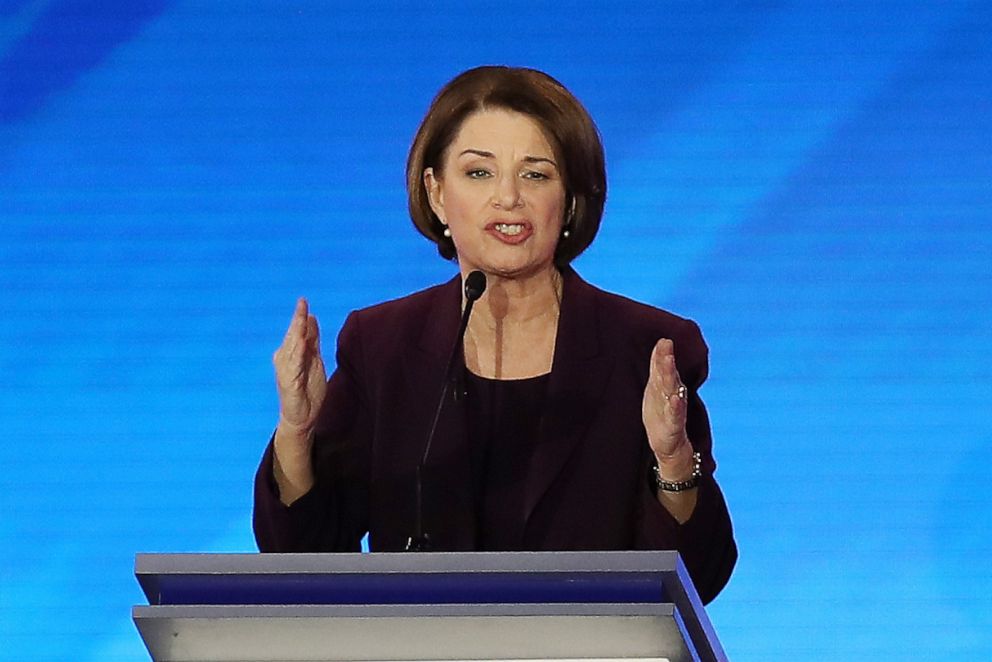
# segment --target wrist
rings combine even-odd
[[[313,425],[299,424],[293,423],[289,421],[281,415],[277,424],[277,434],[287,438],[303,440],[308,440],[313,436],[314,430]]]
[[[656,460],[651,473],[656,489],[668,492],[679,492],[696,487],[701,474],[701,454],[694,451],[687,439],[685,442],[680,444],[673,453],[666,455],[656,455]]]
[[[311,456],[314,435],[313,431],[307,432],[281,420],[274,435],[272,460],[273,473],[280,500],[287,507],[310,490],[314,482],[313,466]]]
[[[313,429],[294,425],[280,419],[274,435],[273,443],[276,456],[285,463],[292,465],[309,464],[315,434]]]
[[[694,450],[687,436],[684,433],[668,453],[654,452],[655,466],[662,470],[662,474],[670,479],[679,479],[688,478],[692,471]]]

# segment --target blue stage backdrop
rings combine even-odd
[[[720,471],[742,550],[737,572],[709,612],[734,660],[909,659],[992,660],[992,387],[992,3],[978,0],[549,3],[379,3],[0,0],[0,506],[0,660],[147,660],[128,610],[142,598],[130,571],[137,551],[250,551],[251,477],[277,416],[270,362],[298,296],[307,295],[331,339],[349,310],[437,283],[455,273],[410,226],[403,187],[406,149],[432,94],[456,72],[481,63],[521,64],[548,70],[576,92],[598,120],[607,149],[611,191],[601,237],[576,266],[592,282],[698,320],[712,349],[712,376],[702,393],[711,409]]]

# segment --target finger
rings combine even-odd
[[[651,406],[651,410],[659,413],[663,411],[665,404],[665,393],[662,380],[662,361],[663,349],[659,340],[654,347],[651,355],[647,388],[647,394],[649,394],[654,404]]]
[[[677,369],[674,355],[668,354],[663,357],[662,366],[662,384],[666,394],[670,396],[675,396],[681,384]]]
[[[300,355],[301,345],[305,338],[308,314],[308,303],[305,298],[300,297],[297,302],[288,328],[287,329],[280,351],[283,351],[287,359],[295,359]]]
[[[660,401],[660,408],[669,424],[677,426],[684,425],[687,409],[685,397],[679,397],[679,393],[684,393],[684,387],[677,369],[674,353],[674,344],[671,340],[663,338],[657,342],[653,355],[654,363],[653,368],[657,374],[656,380],[658,395]]]
[[[675,365],[674,352],[674,346],[671,340],[662,338],[657,341],[654,349],[652,359],[652,366],[657,376],[659,387],[665,395],[670,395],[676,392],[680,383]]]
[[[687,411],[687,400],[674,394],[667,400],[668,411],[672,418],[673,423],[681,425],[685,422]]]
[[[660,338],[656,343],[653,352],[653,359],[658,365],[660,367],[665,358],[670,356],[674,356],[674,346],[671,340],[664,338]]]
[[[289,326],[287,330],[286,339],[290,339],[294,335],[299,336],[305,328],[309,312],[308,307],[308,302],[304,297],[300,297],[296,303],[292,317]]]
[[[309,314],[303,325],[303,329],[301,333],[302,339],[297,352],[293,353],[294,357],[298,355],[300,360],[304,362],[308,362],[314,357],[319,355],[319,344],[318,331],[315,325],[315,318]]]
[[[326,374],[325,367],[322,360],[319,355],[314,360],[309,363],[307,378],[308,382],[313,388],[320,389],[326,382]]]
[[[305,335],[307,327],[307,323],[309,316],[309,303],[305,297],[300,297],[295,308],[292,324],[296,326],[301,336]]]
[[[663,371],[663,366],[664,358],[670,351],[664,338],[657,341],[652,351],[650,362],[651,377],[655,379],[660,379]]]
[[[310,347],[319,357],[320,351],[320,336],[319,325],[315,316],[311,315],[308,315],[307,322],[307,329],[306,336]]]

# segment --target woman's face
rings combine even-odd
[[[562,229],[565,200],[564,182],[554,151],[537,122],[526,115],[502,109],[480,111],[468,116],[445,153],[441,172],[425,169],[424,179],[433,211],[450,230],[461,272],[467,273],[475,269],[505,277],[530,276],[553,267],[553,257]]]

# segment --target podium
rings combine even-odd
[[[135,606],[131,615],[152,658],[155,662],[232,661],[322,661],[557,660],[722,661],[726,658],[677,552],[476,552],[468,553],[290,554],[137,554],[134,572],[150,604]]]

